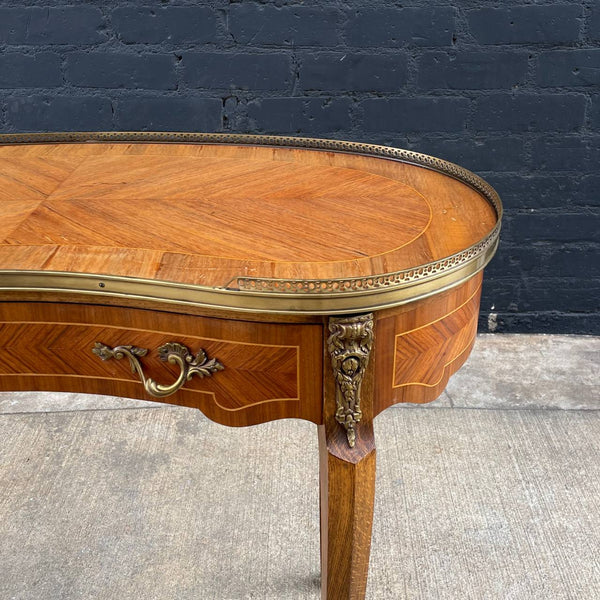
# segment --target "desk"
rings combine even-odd
[[[317,424],[320,446],[322,597],[330,600],[363,599],[366,587],[373,511],[375,463],[374,416],[397,402],[429,402],[441,394],[450,376],[466,360],[475,340],[483,268],[496,251],[502,208],[495,190],[472,173],[442,160],[402,150],[338,141],[219,134],[71,133],[67,134],[0,135],[0,389],[96,393],[167,402],[197,408],[214,421],[230,426],[245,426],[283,418],[301,418]]]

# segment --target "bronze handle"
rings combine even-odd
[[[160,384],[153,379],[145,376],[142,365],[138,357],[143,357],[148,353],[148,349],[138,347],[130,345],[120,345],[112,348],[97,341],[91,351],[103,360],[129,358],[132,374],[137,372],[146,391],[151,395],[158,398],[164,398],[176,392],[195,375],[201,378],[209,376],[225,367],[215,358],[208,359],[206,352],[201,348],[194,357],[186,346],[176,342],[168,342],[158,348],[159,357],[163,361],[179,365],[180,373],[176,381],[169,385]]]

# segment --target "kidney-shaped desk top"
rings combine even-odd
[[[239,426],[296,416],[318,424],[321,451],[322,579],[323,599],[362,598],[366,588],[374,488],[375,452],[372,424],[375,415],[396,402],[425,402],[435,399],[468,355],[475,339],[482,272],[497,247],[502,207],[495,191],[477,176],[451,163],[409,151],[349,142],[221,134],[71,133],[0,135],[0,389],[72,391],[154,399],[198,408],[218,423]]]

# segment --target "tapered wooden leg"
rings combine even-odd
[[[332,369],[324,379],[324,424],[319,426],[321,509],[321,584],[323,600],[363,600],[366,592],[370,550],[375,483],[375,447],[372,424],[373,372],[373,358],[371,354],[373,338],[373,314],[348,317],[332,317],[329,321],[329,335],[326,346],[326,353],[330,358]]]
[[[321,585],[323,600],[363,600],[365,596],[369,563],[375,483],[375,450],[372,426],[359,426],[355,448],[349,448],[344,430],[336,423],[335,431],[327,431],[327,425],[319,426],[321,510]]]

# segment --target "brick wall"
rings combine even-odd
[[[433,154],[459,163],[481,174],[497,187],[507,208],[500,252],[488,269],[482,305],[482,330],[600,333],[600,292],[598,215],[600,174],[600,1],[491,1],[471,0],[435,4],[428,0],[387,1],[373,0],[229,2],[225,0],[69,3],[0,1],[0,131],[5,132],[60,130],[179,130],[271,133],[342,138],[388,144]]]

